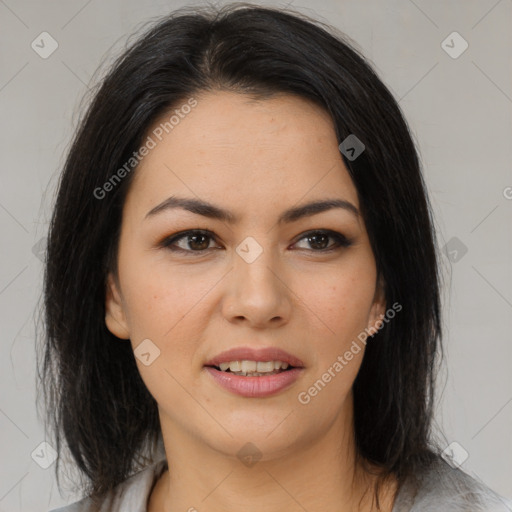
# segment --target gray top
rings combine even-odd
[[[489,488],[461,470],[453,468],[441,458],[438,463],[419,477],[416,484],[410,480],[402,487],[395,501],[392,512],[512,512],[512,501],[499,496]],[[113,489],[100,504],[95,504],[88,496],[77,502],[49,512],[147,512],[147,504],[152,490],[158,479],[167,468],[167,463],[166,459],[161,459],[130,477]]]

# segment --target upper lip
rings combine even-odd
[[[303,367],[304,363],[298,358],[281,349],[274,347],[259,348],[257,349],[249,347],[238,347],[223,352],[219,354],[205,363],[205,366],[217,366],[221,363],[244,360],[265,362],[268,361],[280,361],[285,362],[294,367]]]

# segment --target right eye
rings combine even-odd
[[[160,246],[174,252],[178,252],[182,253],[200,255],[211,249],[210,243],[215,237],[211,231],[195,229],[197,230],[190,230],[173,235],[163,240],[159,245]],[[177,245],[177,242],[180,242],[183,241],[181,246]]]

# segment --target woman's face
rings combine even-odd
[[[130,339],[141,376],[158,404],[163,432],[190,439],[232,457],[249,441],[268,459],[310,446],[329,435],[337,436],[352,424],[352,385],[361,363],[365,348],[344,358],[359,334],[373,325],[385,309],[381,285],[377,286],[375,261],[359,208],[357,192],[344,165],[330,117],[323,110],[305,100],[287,94],[256,102],[241,94],[218,92],[196,96],[197,105],[168,132],[157,130],[159,121],[147,132],[157,142],[138,166],[124,205],[118,257],[118,283],[109,276],[106,323],[111,332],[122,339]],[[296,370],[287,370],[273,376],[243,376],[206,366],[220,354],[238,348],[257,351],[230,355],[221,360],[284,360],[288,356],[260,350],[279,349],[290,355]],[[346,202],[354,206],[311,209],[280,219],[284,213],[310,203],[325,200]],[[180,206],[156,208],[172,197],[211,204],[216,210],[203,207],[194,212]],[[314,392],[307,392],[327,371],[332,377]],[[202,229],[208,233],[189,233],[172,241],[173,234]],[[220,210],[230,213],[232,220],[209,215]],[[237,368],[236,363],[229,370],[254,368],[253,362]],[[270,367],[261,363],[256,369],[266,372]],[[343,246],[343,237],[351,242]]]

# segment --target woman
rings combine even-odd
[[[77,133],[64,168],[49,235],[45,280],[46,342],[42,373],[49,416],[59,454],[68,449],[83,477],[86,498],[60,511],[220,511],[378,510],[390,512],[438,510],[507,510],[505,500],[441,458],[431,431],[435,376],[441,332],[438,265],[432,216],[414,145],[397,103],[363,58],[333,30],[294,12],[239,4],[226,7],[177,11],[151,28],[117,61],[96,94]]]

